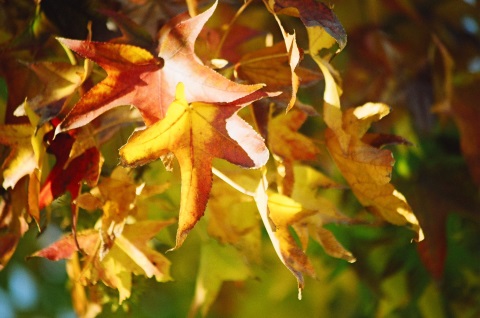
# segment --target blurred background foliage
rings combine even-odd
[[[424,229],[426,240],[419,244],[409,242],[412,236],[409,230],[390,225],[329,225],[329,229],[358,259],[353,265],[327,256],[319,245],[311,244],[308,251],[317,272],[317,279],[307,278],[302,301],[297,300],[296,281],[280,262],[266,238],[260,250],[261,260],[247,281],[225,283],[209,312],[208,317],[480,317],[480,210],[479,197],[480,173],[480,2],[476,0],[333,0],[329,2],[348,33],[348,46],[331,62],[343,79],[342,105],[346,108],[372,101],[386,102],[392,109],[391,114],[372,128],[378,132],[393,133],[408,139],[414,145],[392,147],[396,161],[392,183],[405,195]],[[166,21],[186,8],[184,1],[125,0],[89,1],[42,0],[38,7],[32,0],[0,0],[0,117],[7,123],[17,123],[9,107],[20,104],[26,95],[33,96],[38,88],[32,85],[32,74],[20,63],[49,59],[56,55],[51,47],[55,35],[83,39],[87,36],[87,22],[92,20],[93,40],[107,40],[119,35],[107,27],[107,18],[96,9],[105,8],[127,12],[153,34]],[[39,237],[37,228],[32,226],[21,241],[10,263],[0,274],[0,317],[74,317],[64,262],[52,262],[42,259],[25,260],[26,256],[58,239],[70,212],[57,201],[47,228]],[[175,281],[160,284],[151,279],[135,278],[132,298],[123,303],[125,308],[107,308],[99,317],[183,317],[187,315],[194,294],[196,276],[201,264],[200,250],[209,247],[215,251],[223,248],[211,238],[205,237],[206,220],[202,219],[182,248],[166,256],[172,261],[171,274]],[[275,25],[260,1],[254,1],[237,21],[253,28],[275,30]],[[362,208],[349,191],[319,190],[348,215],[363,214]],[[322,81],[300,90],[299,99],[314,106],[322,100],[323,85]],[[127,127],[102,147],[104,151],[116,151],[126,140],[133,127]],[[313,117],[301,128],[304,135],[315,136],[325,128],[320,118]],[[326,152],[320,155],[319,167],[333,177],[340,177]],[[160,198],[165,211],[175,211],[175,186]],[[155,164],[145,169],[142,176],[147,180],[157,180],[164,168]],[[212,260],[208,265],[211,271],[223,271],[235,265]],[[171,238],[159,237],[154,241],[159,250],[164,251],[171,246]],[[307,42],[306,35],[297,32],[300,47]],[[223,1],[237,9],[243,1]],[[106,161],[104,169],[113,169],[118,163]],[[87,224],[89,216],[83,213],[79,226]],[[117,298],[115,291],[107,291],[107,297]],[[6,83],[20,83],[12,89]],[[311,63],[307,55],[303,63]]]

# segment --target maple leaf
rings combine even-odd
[[[169,273],[170,263],[165,257],[148,246],[148,241],[162,229],[174,222],[174,219],[165,221],[142,221],[131,224],[126,224],[121,235],[117,236],[109,252],[101,260],[97,251],[101,241],[100,233],[96,230],[87,230],[78,233],[76,239],[80,247],[88,256],[84,262],[80,277],[76,277],[83,285],[94,284],[99,280],[103,281],[109,287],[118,289],[120,303],[131,295],[131,275],[143,275],[147,277],[153,277],[160,282],[171,280]],[[43,257],[54,261],[71,258],[78,249],[74,236],[71,234],[63,237],[49,246],[35,253],[30,257]]]
[[[2,186],[6,189],[13,188],[18,181],[24,176],[33,174],[37,168],[40,172],[43,161],[43,154],[45,151],[43,144],[43,137],[50,128],[46,126],[38,129],[36,129],[39,122],[39,118],[32,110],[29,103],[24,102],[23,106],[30,122],[29,124],[5,125],[0,125],[0,144],[10,147],[10,152],[8,156],[2,164],[3,178]]]
[[[343,115],[343,121],[341,125],[346,128],[342,133],[349,137],[348,142],[342,145],[336,134],[336,130],[330,128],[326,130],[326,145],[342,174],[349,184],[352,190],[362,205],[389,222],[399,225],[409,224],[417,234],[417,241],[423,240],[423,232],[405,197],[390,184],[392,168],[394,163],[393,155],[389,150],[376,148],[361,140],[372,122],[380,119],[389,113],[389,108],[383,104],[368,103],[356,108],[347,110]]]
[[[264,30],[258,29],[260,25],[252,25],[248,17],[239,15],[237,9],[225,3],[220,2],[217,8],[214,16],[210,19],[205,27],[199,35],[195,47],[197,54],[202,60],[207,61],[220,58],[232,63],[238,62],[243,55],[254,47],[264,44]],[[237,19],[242,17],[244,19]]]
[[[117,167],[111,174],[109,178],[103,178],[99,184],[88,193],[81,194],[76,200],[77,205],[82,208],[93,211],[99,208],[103,209],[100,232],[102,243],[100,251],[101,260],[111,247],[116,237],[122,233],[126,220],[129,215],[134,215],[136,211],[135,200],[137,196],[137,187],[133,179],[123,167]]]
[[[303,112],[295,109],[285,114],[278,115],[269,121],[268,129],[269,133],[268,142],[269,148],[274,156],[277,167],[277,171],[279,192],[287,196],[292,193],[294,180],[293,167],[294,162],[298,160],[314,160],[319,152],[318,148],[311,139],[304,135],[298,133],[298,129],[302,126],[308,116]]]
[[[290,232],[289,227],[292,226],[298,236],[302,246],[302,250],[306,250],[310,235],[323,247],[328,254],[335,257],[342,258],[350,262],[355,262],[353,255],[342,246],[336,239],[331,232],[324,228],[323,225],[334,222],[349,222],[348,218],[338,213],[332,203],[325,199],[314,197],[309,198],[309,202],[305,205],[281,194],[270,192],[268,196],[269,217],[275,226],[275,235],[280,239],[280,246],[285,255],[291,254],[292,249],[297,249],[295,240]]]
[[[44,183],[40,195],[40,209],[44,208],[50,204],[53,200],[67,191],[71,193],[73,201],[78,196],[82,180],[91,186],[95,185],[98,180],[101,165],[103,161],[100,153],[96,147],[90,147],[77,156],[72,159],[71,151],[76,139],[68,134],[59,134],[50,144],[48,151],[54,154],[56,158],[56,162]]]
[[[188,103],[185,97],[183,83],[178,83],[176,100],[170,105],[165,118],[142,131],[135,132],[129,139],[127,144],[120,149],[121,160],[123,165],[132,166],[142,165],[162,157],[172,152],[179,162],[181,173],[181,194],[179,220],[175,249],[181,246],[187,234],[203,214],[207,203],[212,183],[212,158],[220,158],[241,166],[251,168],[257,168],[265,164],[269,156],[268,151],[261,137],[244,121],[236,114],[243,106],[234,103],[226,104]],[[257,98],[262,97],[263,93],[258,91]]]
[[[103,158],[96,147],[88,147],[88,149],[83,149],[76,154],[71,154],[77,139],[66,133],[62,133],[51,141],[48,151],[54,154],[56,158],[56,162],[54,166],[51,170],[41,188],[39,196],[39,209],[43,209],[52,203],[52,201],[67,191],[70,192],[72,201],[71,207],[72,219],[72,233],[76,233],[78,210],[75,200],[80,193],[82,182],[86,182],[90,186],[94,186],[98,180],[103,162]],[[53,135],[53,130],[49,135],[50,139]]]
[[[213,6],[201,14],[188,19],[188,14],[183,14],[176,17],[163,26],[159,33],[158,58],[142,48],[130,45],[99,42],[81,41],[59,38],[60,42],[84,57],[92,60],[106,70],[108,77],[88,91],[74,107],[57,129],[61,131],[83,126],[106,111],[117,106],[130,104],[138,108],[147,126],[152,124],[165,116],[168,107],[174,99],[176,85],[180,82],[185,83],[186,87],[185,95],[188,102],[201,101],[210,103],[231,102],[242,98],[262,88],[264,84],[250,85],[244,85],[233,82],[224,77],[210,68],[202,64],[194,52],[194,43],[203,26],[213,13],[216,7],[217,1]]]
[[[291,195],[291,199],[298,204],[300,204],[303,210],[316,211],[313,214],[294,222],[292,218],[287,218],[287,224],[291,224],[297,233],[303,249],[306,250],[310,236],[323,247],[326,253],[334,257],[344,259],[349,262],[355,262],[354,256],[339,243],[332,233],[323,227],[326,224],[332,223],[351,224],[352,220],[339,212],[337,210],[333,203],[325,198],[321,197],[318,193],[318,188],[338,188],[341,186],[320,172],[308,166],[296,165],[293,167],[295,180]]]

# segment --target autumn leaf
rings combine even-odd
[[[10,190],[8,197],[3,195],[0,198],[0,271],[3,270],[13,255],[21,238],[28,229],[27,217],[25,203],[27,200],[27,193],[26,178],[22,178],[16,187]]]
[[[34,152],[31,143],[31,139],[35,129],[29,124],[21,124],[19,125],[0,125],[0,143],[10,147],[10,151],[9,155],[2,164],[3,178],[3,182],[2,186],[6,189],[15,185],[23,176],[28,175],[36,168],[36,164]]]
[[[269,133],[268,138],[268,145],[270,150],[274,156],[275,162],[277,166],[277,171],[279,192],[287,196],[291,195],[293,188],[294,180],[293,165],[295,161],[306,160],[314,160],[319,152],[318,148],[312,140],[306,136],[299,133],[298,130],[304,123],[308,116],[302,111],[293,109],[286,114],[282,114],[278,115],[269,121],[268,129]]]
[[[283,37],[288,59],[288,65],[290,69],[291,92],[289,100],[286,109],[287,112],[295,105],[297,93],[299,88],[300,80],[295,70],[300,62],[301,56],[300,50],[297,43],[295,31],[293,34],[288,33],[284,28],[278,16],[268,4],[266,4],[267,9],[272,13],[280,29],[281,33]]]
[[[326,253],[334,257],[341,258],[353,263],[355,259],[351,253],[343,247],[341,243],[337,241],[333,234],[322,226],[329,223],[338,222],[346,223],[350,222],[349,218],[338,213],[334,205],[327,200],[321,198],[311,197],[309,204],[304,205],[286,196],[276,193],[270,192],[268,196],[269,217],[276,228],[275,235],[280,239],[280,246],[284,255],[290,255],[292,250],[298,249],[297,244],[290,231],[290,226],[294,229],[300,241],[302,250],[306,250],[310,236],[323,247]],[[302,255],[298,252],[289,257],[299,257],[297,255]],[[313,202],[316,203],[312,209]]]
[[[347,37],[346,32],[331,8],[321,2],[313,0],[269,0],[269,4],[276,13],[299,17],[309,32],[310,41],[316,41],[312,37],[313,34],[319,34],[321,29],[324,30],[338,43],[339,47],[338,51],[341,51],[345,46],[347,42]],[[318,51],[310,53],[315,56]],[[310,45],[310,49],[312,49],[313,45]]]
[[[28,64],[29,68],[36,74],[44,85],[42,92],[34,97],[28,100],[28,104],[32,108],[34,112],[40,116],[38,126],[42,125],[59,114],[64,105],[75,91],[79,89],[82,84],[90,74],[92,65],[90,61],[86,60],[84,66],[72,65],[68,63],[56,62],[43,62]],[[24,103],[15,112],[15,116],[21,116],[26,114]]]
[[[269,91],[281,91],[284,93],[275,99],[284,100],[288,105],[292,100],[292,106],[295,102],[295,98],[291,96],[297,92],[299,83],[306,85],[313,83],[321,78],[320,74],[303,67],[297,66],[303,55],[299,52],[298,59],[295,63],[289,64],[289,56],[284,42],[279,42],[272,46],[264,48],[244,55],[236,65],[235,68],[240,79],[246,80],[251,83],[264,83],[267,85],[265,89]]]
[[[169,273],[170,263],[164,256],[147,245],[148,241],[165,227],[171,224],[174,220],[164,221],[143,221],[132,224],[126,224],[121,235],[117,236],[109,252],[101,260],[97,251],[101,241],[99,232],[93,229],[79,232],[76,238],[80,247],[89,256],[83,263],[83,267],[79,277],[75,277],[84,285],[93,284],[100,280],[110,287],[118,289],[120,303],[131,295],[131,275],[143,275],[147,277],[153,277],[160,282],[171,280]],[[74,237],[71,233],[49,246],[35,253],[30,257],[43,257],[54,261],[71,258],[78,250]]]
[[[224,159],[232,163],[248,168],[257,168],[265,164],[268,159],[269,155],[262,138],[244,121],[236,113],[244,106],[233,103],[225,104],[188,103],[185,97],[183,82],[178,84],[177,91],[177,97],[170,107],[165,118],[142,131],[135,132],[129,139],[126,145],[120,149],[121,160],[123,165],[132,166],[142,165],[167,155],[171,152],[175,155],[180,165],[182,183],[179,218],[179,224],[175,248],[180,248],[188,233],[203,214],[208,200],[212,182],[212,159],[217,158]],[[258,98],[262,97],[259,92]]]
[[[242,281],[251,276],[251,271],[245,261],[243,256],[233,247],[229,245],[222,245],[212,240],[202,245],[202,249],[200,259],[200,265],[195,288],[195,295],[190,309],[189,316],[193,318],[200,308],[202,316],[205,316],[216,298],[224,281]]]
[[[286,267],[294,276],[297,280],[298,288],[298,298],[301,299],[304,286],[304,274],[314,277],[315,273],[313,266],[307,256],[301,248],[291,239],[291,235],[284,229],[278,230],[278,229],[270,217],[270,212],[269,197],[267,193],[268,183],[265,177],[263,177],[258,184],[258,186],[254,194],[254,199],[266,231],[278,257]]]
[[[188,102],[201,101],[209,103],[230,102],[240,99],[262,88],[264,84],[250,85],[238,84],[229,80],[208,67],[202,64],[194,52],[194,43],[203,26],[213,13],[216,7],[217,1],[211,8],[192,18],[188,18],[188,14],[182,14],[171,20],[163,26],[159,33],[158,58],[143,48],[130,45],[99,42],[81,41],[59,38],[60,42],[84,57],[92,60],[106,70],[108,76],[84,95],[67,116],[56,131],[61,131],[79,127],[84,125],[108,110],[121,105],[132,105],[138,108],[147,126],[165,117],[168,106],[174,101],[175,87],[180,81],[186,84],[185,96]]]
[[[228,164],[229,166],[218,169],[220,162],[215,165],[213,184],[207,208],[206,217],[208,234],[223,244],[228,244],[232,245],[239,250],[245,258],[252,262],[258,262],[261,257],[261,229],[258,221],[258,211],[252,197],[230,186],[225,186],[225,180],[224,173],[228,173],[228,179],[243,189],[249,188],[248,184],[256,184],[260,172],[257,170],[252,170],[246,171],[238,167]],[[255,188],[248,190],[252,192]]]
[[[125,225],[128,215],[134,216],[136,213],[135,201],[137,197],[137,186],[134,181],[132,176],[129,175],[127,170],[122,167],[117,167],[108,178],[102,178],[97,187],[91,189],[89,193],[82,193],[76,200],[76,204],[80,207],[93,212],[97,209],[102,209],[103,213],[101,220],[100,236],[101,236],[100,258],[102,259],[111,247],[116,237],[121,234]]]
[[[42,187],[40,195],[40,208],[42,209],[49,205],[54,200],[67,191],[71,193],[73,201],[78,196],[82,180],[91,186],[95,185],[98,180],[102,162],[101,155],[96,147],[91,147],[87,149],[73,159],[71,159],[71,151],[76,139],[67,133],[56,136],[51,142],[47,152],[53,153],[56,158],[56,162],[46,179]]]
[[[259,29],[260,25],[253,25],[247,17],[239,14],[239,10],[225,3],[220,2],[217,7],[215,13],[209,20],[199,36],[195,45],[195,49],[199,57],[204,61],[210,61],[214,59],[223,59],[231,63],[237,63],[243,55],[259,45],[263,45],[265,33],[263,30]]]
[[[300,240],[303,249],[307,248],[310,237],[319,243],[330,256],[344,259],[349,262],[355,262],[355,257],[347,250],[343,246],[328,229],[324,228],[324,225],[333,223],[342,224],[354,224],[354,220],[340,213],[332,202],[323,197],[319,193],[319,189],[334,188],[339,188],[341,186],[320,172],[311,167],[296,164],[294,168],[295,183],[291,195],[291,199],[301,205],[303,210],[312,210],[316,212],[292,224]]]
[[[71,195],[72,202],[71,206],[72,222],[72,232],[76,234],[78,210],[75,200],[80,193],[83,181],[90,186],[94,186],[98,180],[103,162],[103,158],[98,149],[94,146],[83,150],[78,154],[72,154],[76,139],[67,133],[63,133],[50,140],[48,151],[54,154],[56,158],[56,162],[54,166],[51,170],[40,190],[38,206],[40,210],[50,205],[54,199],[68,191]],[[53,135],[53,130],[49,135],[50,139]]]
[[[29,104],[25,101],[22,105],[31,124],[5,125],[0,125],[0,143],[10,147],[10,153],[2,165],[3,175],[3,183],[2,185],[4,189],[13,188],[22,177],[29,175],[28,192],[28,213],[34,218],[38,226],[40,217],[38,205],[38,200],[42,170],[45,152],[45,147],[43,143],[43,136],[51,129],[50,125],[43,125],[39,127],[40,118],[34,113]]]
[[[94,288],[99,286],[91,286],[89,295],[87,296],[86,289],[78,278],[81,277],[82,271],[80,266],[79,253],[73,253],[71,257],[66,260],[66,271],[71,282],[70,290],[73,308],[79,317],[94,317],[101,313],[102,309],[101,302],[98,296],[100,294],[94,292]]]
[[[336,134],[336,130],[329,128],[326,132],[326,145],[339,169],[361,204],[375,214],[389,222],[398,225],[409,225],[417,234],[417,241],[423,240],[423,232],[405,197],[390,184],[392,168],[394,161],[392,154],[389,150],[376,148],[362,141],[363,137],[369,128],[371,123],[380,119],[389,113],[389,108],[383,104],[368,103],[356,108],[347,110],[343,115],[342,125],[346,130],[342,132],[350,138],[344,149],[341,144]]]

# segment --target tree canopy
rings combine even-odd
[[[80,317],[175,317],[321,316],[362,317],[380,316],[473,317],[480,315],[480,127],[480,3],[474,0],[366,1],[341,0],[325,3],[313,0],[180,1],[130,0],[88,1],[22,0],[0,4],[0,183],[0,310],[8,314],[58,316],[74,313]]]

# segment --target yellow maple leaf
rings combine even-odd
[[[135,132],[120,150],[122,164],[129,166],[136,166],[145,164],[173,153],[179,162],[181,173],[181,193],[179,219],[179,227],[177,233],[175,249],[180,247],[189,232],[203,215],[208,199],[212,184],[212,160],[217,157],[246,168],[257,168],[262,166],[267,162],[269,155],[268,151],[261,136],[249,125],[236,114],[244,105],[235,102],[226,104],[188,103],[185,97],[183,82],[178,84],[176,94],[176,99],[169,107],[165,118],[150,126],[144,130]],[[264,93],[258,92],[260,98]]]
[[[389,108],[385,104],[375,103],[368,103],[362,106],[343,112],[342,133],[349,137],[349,142],[342,147],[335,129],[328,128],[326,132],[326,145],[338,167],[354,193],[362,205],[372,212],[391,223],[398,225],[410,225],[417,234],[417,241],[423,240],[423,234],[418,221],[404,196],[390,184],[392,168],[394,163],[394,158],[389,150],[377,148],[366,143],[362,140],[371,123],[380,119],[389,113]]]

